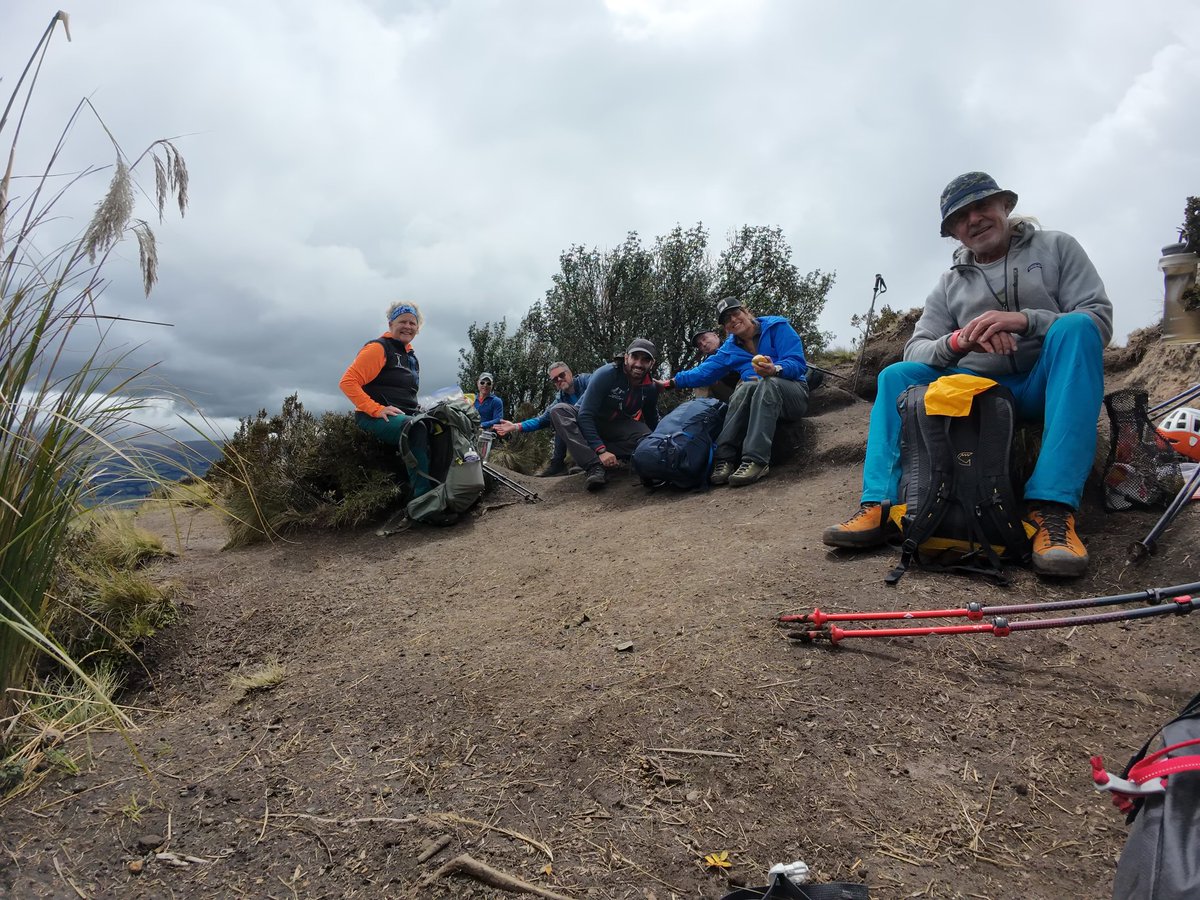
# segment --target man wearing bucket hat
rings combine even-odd
[[[504,419],[503,399],[493,393],[495,377],[489,372],[482,372],[477,381],[478,392],[474,402],[474,406],[479,414],[481,427],[485,429],[492,427]]]
[[[586,482],[588,491],[602,490],[607,481],[606,470],[616,467],[621,459],[629,459],[638,444],[657,426],[659,418],[657,404],[660,386],[652,377],[657,355],[655,345],[647,339],[637,338],[631,342],[623,356],[594,371],[578,407],[577,419],[583,440],[578,442],[566,437],[571,457],[587,472]]]
[[[691,369],[679,373],[663,382],[665,387],[694,388],[710,385],[733,372],[741,380],[732,394],[722,430],[717,439],[710,482],[714,484],[748,485],[767,475],[775,429],[780,420],[793,421],[803,416],[808,406],[807,366],[800,337],[785,318],[777,316],[756,316],[735,297],[724,297],[717,302],[717,317],[729,336],[716,352]]]
[[[940,196],[941,234],[959,241],[951,266],[930,294],[901,361],[881,371],[869,429],[860,508],[848,521],[826,528],[822,541],[835,547],[872,547],[884,542],[888,506],[898,498],[901,420],[895,400],[909,386],[931,383],[945,374],[964,373],[989,377],[1013,391],[1019,418],[1044,420],[1042,448],[1024,491],[1030,522],[1038,529],[1033,539],[1033,569],[1043,575],[1076,576],[1085,572],[1089,556],[1075,529],[1075,515],[1094,456],[1097,420],[1103,392],[1102,350],[1112,336],[1112,306],[1097,271],[1077,241],[1065,233],[1039,230],[1032,219],[1009,216],[1019,198],[984,172],[969,172],[951,181]]]

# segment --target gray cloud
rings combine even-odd
[[[634,228],[648,241],[679,223],[706,222],[715,255],[729,230],[744,223],[782,225],[800,268],[838,272],[823,324],[849,343],[849,316],[866,308],[875,271],[886,275],[894,307],[919,306],[953,249],[937,235],[937,195],[958,172],[983,167],[1021,194],[1021,210],[1078,237],[1095,261],[1115,301],[1118,336],[1154,320],[1161,302],[1158,248],[1171,240],[1200,165],[1194,98],[1200,91],[1200,11],[1102,2],[1087,7],[1058,0],[981,19],[948,2],[910,6],[612,0],[601,2],[289,2],[180,4],[130,0],[74,12],[71,45],[57,40],[46,60],[18,169],[31,173],[79,96],[89,95],[130,152],[157,137],[175,135],[192,171],[192,205],[185,220],[160,225],[161,283],[148,301],[140,297],[129,247],[109,266],[108,310],[175,324],[117,328],[139,364],[162,360],[156,371],[212,416],[235,419],[297,391],[310,408],[345,408],[336,380],[362,343],[380,332],[386,303],[403,296],[421,302],[428,322],[417,343],[427,388],[452,383],[469,323],[507,316],[512,323],[548,288],[560,251],[571,244],[613,246]],[[36,0],[7,11],[0,42],[7,86],[57,6]],[[61,170],[112,159],[102,131],[84,120],[74,133]],[[67,224],[76,228],[103,187],[103,176]]]

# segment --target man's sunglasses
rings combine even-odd
[[[565,381],[567,378],[567,373],[558,373],[560,374],[550,376],[550,380],[554,383],[557,383],[561,381]]]

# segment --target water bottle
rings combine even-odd
[[[1184,300],[1183,293],[1197,286],[1197,265],[1200,260],[1196,253],[1188,252],[1186,243],[1178,243],[1164,247],[1157,267],[1164,273],[1164,294],[1163,339],[1169,342],[1189,342],[1200,341],[1200,308],[1191,307]]]

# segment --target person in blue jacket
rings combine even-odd
[[[728,336],[717,351],[697,365],[662,382],[663,387],[693,388],[711,385],[729,373],[737,372],[741,379],[730,400],[723,428],[717,440],[710,482],[714,484],[748,485],[768,475],[772,441],[778,421],[796,421],[806,413],[808,405],[807,366],[800,337],[785,318],[776,316],[756,316],[735,297],[726,297],[719,300],[717,306],[718,319]]]
[[[490,428],[504,419],[503,399],[493,393],[494,377],[490,372],[482,372],[477,383],[478,392],[474,404],[475,408],[479,414],[481,428]]]
[[[550,477],[571,474],[565,459],[569,440],[577,444],[583,443],[577,420],[577,408],[590,379],[590,374],[582,373],[576,376],[564,361],[554,361],[548,368],[548,376],[557,391],[550,405],[538,416],[515,423],[505,420],[498,422],[494,429],[499,436],[506,437],[515,432],[527,433],[539,430],[549,425],[554,431],[553,449],[549,464],[539,472],[535,473],[535,477]]]
[[[606,470],[617,466],[621,458],[628,459],[641,441],[657,426],[659,418],[657,402],[661,387],[652,377],[656,356],[656,347],[648,339],[638,338],[632,341],[624,355],[594,371],[578,407],[578,423],[583,440],[580,445],[567,441],[572,456],[587,472],[587,490],[601,490],[607,482]]]

